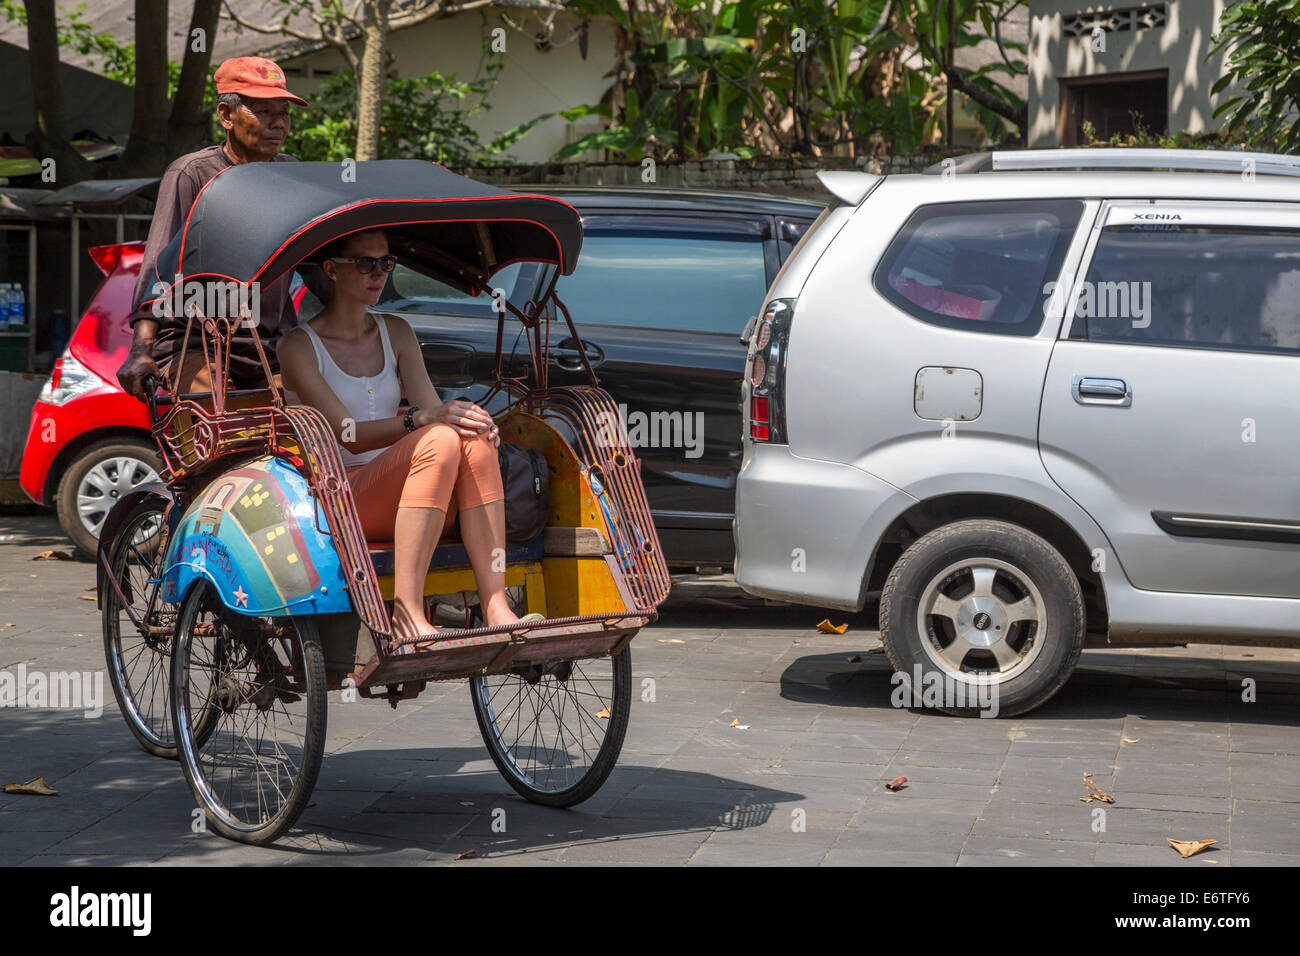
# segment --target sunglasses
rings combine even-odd
[[[392,273],[397,263],[397,257],[392,255],[381,257],[331,257],[331,261],[338,263],[354,263],[359,273],[363,275],[369,275],[379,265],[384,273]]]

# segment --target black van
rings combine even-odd
[[[599,381],[617,403],[642,463],[642,478],[666,557],[674,568],[732,565],[735,482],[741,459],[740,379],[747,351],[738,339],[792,248],[823,208],[820,203],[759,194],[656,188],[527,187],[572,203],[583,215],[584,242],[576,273],[561,279],[556,291],[570,310]],[[479,399],[493,382],[497,316],[489,296],[474,298],[398,266],[378,308],[400,314],[416,329],[433,382],[444,399]],[[550,267],[530,263],[507,266],[493,280],[517,306],[542,291]],[[587,380],[575,344],[566,333],[552,331],[550,383],[579,385]],[[518,321],[507,315],[504,373],[519,376],[526,371],[529,352]]]

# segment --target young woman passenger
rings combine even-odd
[[[430,381],[414,331],[401,317],[369,312],[379,299],[395,262],[382,229],[352,233],[322,249],[321,266],[333,286],[332,300],[314,319],[285,335],[277,351],[283,382],[292,400],[322,411],[339,441],[363,530],[369,542],[393,541],[395,582],[394,628],[397,638],[435,634],[437,629],[424,616],[423,585],[436,544],[456,519],[476,577],[485,623],[490,626],[516,622],[505,595],[503,571],[494,569],[493,549],[504,548],[504,504],[497,452],[499,441],[496,425],[484,410],[466,400],[441,401]],[[399,415],[403,394],[411,407]]]

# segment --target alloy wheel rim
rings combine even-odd
[[[99,461],[82,477],[77,490],[77,509],[79,518],[86,531],[93,537],[98,538],[106,517],[118,500],[141,485],[158,480],[158,474],[151,466],[142,460],[126,456],[120,456]]]
[[[1023,570],[998,559],[980,557],[956,561],[932,577],[922,592],[917,611],[917,626],[923,649],[931,662],[949,677],[971,684],[998,684],[1010,680],[1028,669],[1041,651],[1048,624],[1045,602],[1038,588]]]

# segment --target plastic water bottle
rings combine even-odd
[[[25,311],[25,294],[21,283],[14,283],[8,306],[8,323],[10,328],[19,327],[25,327],[27,323]]]
[[[8,331],[9,327],[9,307],[12,296],[12,289],[10,283],[0,283],[0,332]]]

